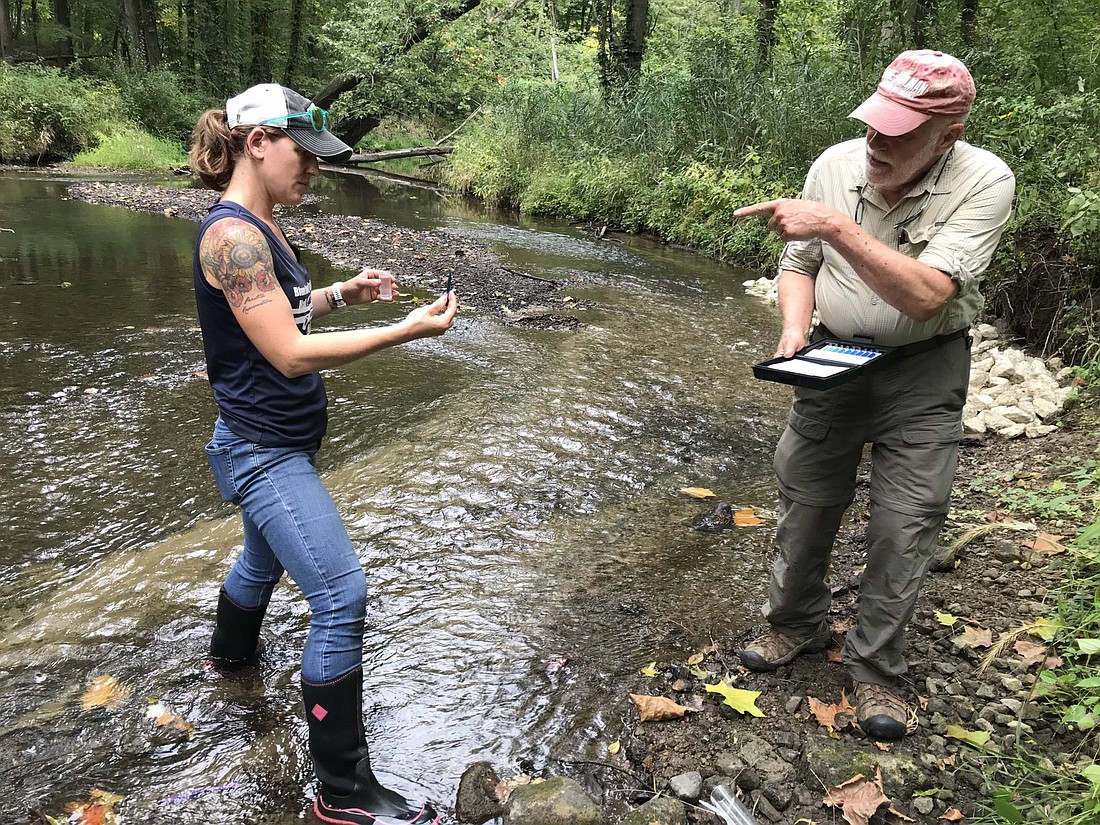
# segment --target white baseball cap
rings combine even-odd
[[[347,162],[354,150],[327,130],[327,112],[291,89],[273,83],[256,85],[226,101],[226,121],[228,128],[245,125],[257,126],[261,125],[281,129],[301,147],[323,160],[339,163]]]

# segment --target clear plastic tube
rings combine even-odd
[[[705,806],[723,818],[728,825],[758,825],[756,820],[745,806],[737,797],[735,792],[728,785],[722,784],[715,787],[712,792],[710,804]]]

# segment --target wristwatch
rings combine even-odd
[[[342,308],[347,306],[346,301],[342,298],[341,282],[337,281],[331,285],[331,290],[334,303],[336,308]]]

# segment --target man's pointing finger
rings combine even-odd
[[[739,208],[734,211],[733,216],[737,218],[766,214],[772,214],[777,206],[781,202],[778,200],[763,202],[744,207]]]

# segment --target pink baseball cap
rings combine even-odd
[[[848,116],[862,121],[884,135],[897,136],[911,131],[934,116],[964,115],[969,111],[974,101],[976,92],[973,78],[963,63],[956,58],[942,52],[929,50],[910,50],[902,53],[887,67],[875,92]]]

